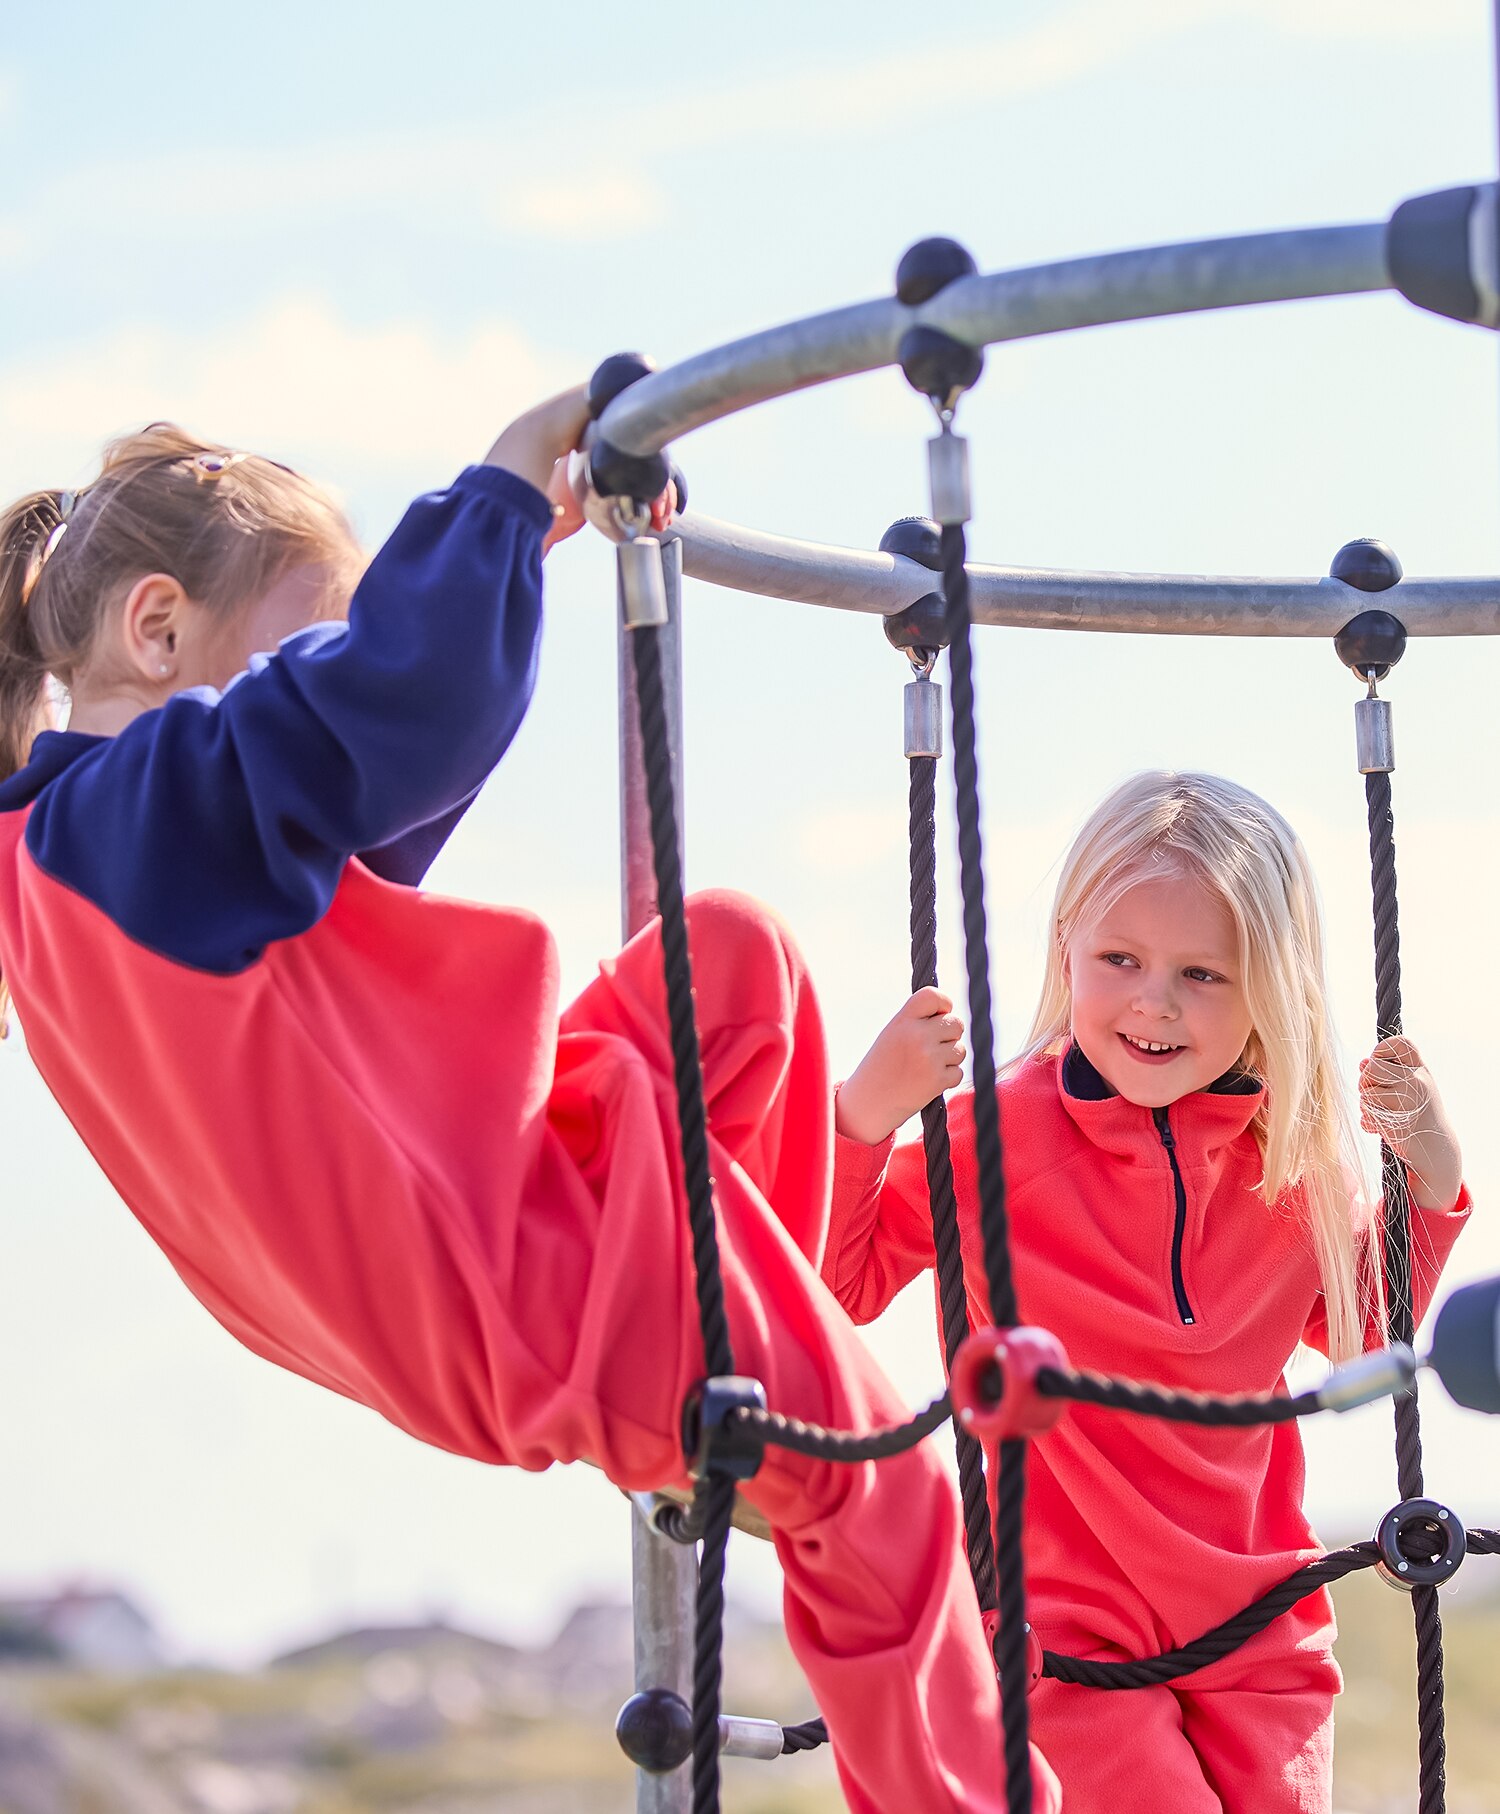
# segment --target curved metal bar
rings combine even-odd
[[[651,453],[692,429],[778,395],[893,363],[901,335],[915,322],[925,322],[976,346],[1081,327],[1260,303],[1384,290],[1392,287],[1385,251],[1386,222],[1267,233],[1131,250],[958,280],[917,309],[886,298],[818,314],[725,344],[653,374],[626,389],[603,413],[600,430],[612,444],[634,454]]]
[[[1377,598],[1336,580],[1100,573],[975,565],[969,568],[973,621],[998,626],[1161,634],[1276,637],[1333,637],[1355,614],[1376,604],[1399,617],[1412,636],[1500,635],[1500,578],[1421,578],[1404,580]],[[872,615],[891,615],[936,589],[936,575],[903,557],[826,546],[767,534],[690,512],[676,524],[687,576],[740,591]]]

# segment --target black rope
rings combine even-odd
[[[969,1327],[966,1290],[945,1098],[941,1094],[922,1109],[923,1143],[934,1241],[945,1364],[949,1374]],[[936,857],[935,807],[937,759],[912,756],[909,767],[910,924],[912,992],[937,984]],[[994,1556],[982,1445],[954,1418],[954,1429],[968,1561],[979,1604],[985,1610],[997,1605]]]
[[[1355,1571],[1374,1565],[1379,1559],[1378,1547],[1371,1541],[1332,1552],[1308,1564],[1190,1644],[1151,1658],[1125,1661],[1095,1661],[1044,1650],[1044,1674],[1052,1679],[1104,1689],[1125,1689],[1157,1685],[1196,1671],[1231,1653],[1306,1596]]]
[[[1398,907],[1391,783],[1388,771],[1365,775],[1371,865],[1375,960],[1377,1039],[1399,1035],[1402,1021]],[[1445,1807],[1445,1751],[1442,1628],[1435,1588],[1417,1586],[1412,1593],[1418,1672],[1419,1814],[1442,1814]],[[1409,1195],[1404,1167],[1382,1140],[1384,1276],[1391,1338],[1409,1345],[1415,1335],[1411,1272]],[[1398,1488],[1403,1500],[1423,1496],[1422,1446],[1416,1385],[1396,1398],[1394,1414]]]
[[[783,1727],[782,1755],[787,1755],[812,1750],[828,1742],[826,1723],[819,1717],[797,1725]]]
[[[722,1691],[722,1649],[725,1558],[735,1496],[735,1479],[721,1472],[705,1473],[697,1491],[705,1506],[695,1612],[692,1778],[693,1814],[718,1814],[720,1786],[719,1731]]]
[[[755,1428],[764,1443],[833,1462],[856,1463],[885,1459],[905,1452],[916,1446],[951,1417],[951,1400],[946,1392],[902,1425],[866,1432],[836,1431],[772,1411],[751,1410],[735,1413],[737,1423]]]
[[[734,1362],[719,1262],[700,1045],[696,1025],[671,754],[657,628],[636,627],[631,636],[651,833],[686,1193],[705,1366],[708,1377],[733,1375]],[[687,1521],[703,1534],[696,1595],[693,1712],[693,1814],[717,1814],[719,1795],[719,1722],[722,1680],[723,1572],[735,1490],[733,1479],[709,1468],[699,1480]]]
[[[734,1365],[719,1264],[701,1056],[693,1005],[693,990],[671,756],[657,628],[634,628],[630,640],[634,661],[667,996],[670,1038],[678,1100],[683,1166],[706,1370],[709,1377],[733,1375]]]
[[[1264,1395],[1225,1397],[1174,1390],[1085,1371],[1068,1371],[1045,1367],[1038,1370],[1035,1382],[1039,1395],[1077,1401],[1161,1419],[1213,1427],[1245,1427],[1286,1422],[1313,1414],[1323,1409],[1317,1389],[1294,1396]]]
[[[973,1091],[980,1222],[991,1318],[999,1326],[1016,1326],[1019,1312],[1011,1265],[988,962],[965,531],[961,523],[941,528],[940,551],[951,679],[954,767],[973,1073]],[[994,1559],[999,1615],[995,1652],[1001,1680],[1004,1776],[1009,1814],[1031,1814],[1027,1640],[1023,1545],[1026,1443],[1016,1438],[1000,1443],[996,1477]]]

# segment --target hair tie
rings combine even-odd
[[[72,491],[62,491],[57,500],[59,519],[46,538],[38,558],[22,588],[20,601],[22,608],[27,607],[45,566],[68,529],[68,520],[80,494]]]

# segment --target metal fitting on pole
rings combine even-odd
[[[925,673],[904,686],[904,752],[907,758],[941,758],[943,754],[943,688]]]
[[[661,544],[656,537],[638,533],[617,545],[619,587],[624,626],[630,630],[667,625],[669,619]]]
[[[1392,707],[1390,702],[1378,697],[1375,682],[1371,679],[1367,698],[1355,702],[1357,765],[1360,774],[1391,773],[1395,767]]]
[[[1402,1344],[1393,1344],[1387,1348],[1366,1354],[1335,1369],[1316,1394],[1321,1408],[1343,1413],[1383,1397],[1396,1395],[1410,1390],[1416,1377],[1416,1362],[1412,1349]]]
[[[967,524],[971,514],[968,445],[967,439],[953,432],[950,413],[944,412],[942,432],[928,441],[932,508],[932,516],[943,527]]]

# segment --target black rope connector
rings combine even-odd
[[[903,255],[896,269],[896,297],[903,305],[913,307],[929,300],[955,280],[976,274],[978,267],[973,257],[962,244],[948,237],[934,236],[915,242]]]
[[[897,357],[906,379],[914,389],[930,398],[938,409],[952,408],[958,396],[975,384],[983,371],[984,355],[982,348],[972,347],[935,328],[919,324],[907,330],[898,344]]]
[[[909,559],[933,572],[940,572],[942,567],[941,528],[933,519],[923,516],[907,516],[893,522],[881,536],[878,546],[880,552]]]
[[[641,456],[629,454],[597,436],[587,447],[588,484],[600,497],[620,497],[643,501],[654,499],[664,492],[674,472],[665,453]],[[586,394],[590,415],[597,422],[609,405],[625,390],[657,369],[651,357],[638,352],[626,352],[608,356],[592,373]]]
[[[586,398],[591,419],[598,420],[608,406],[626,389],[658,368],[650,356],[640,352],[622,352],[607,357],[595,369],[588,383]]]
[[[690,1395],[683,1410],[683,1445],[690,1472],[699,1479],[712,1473],[735,1480],[752,1478],[763,1464],[765,1443],[761,1431],[741,1414],[767,1411],[767,1395],[760,1381],[741,1376],[717,1376],[701,1382]]]
[[[1407,637],[1405,626],[1391,613],[1381,610],[1368,610],[1351,619],[1335,636],[1335,648],[1340,660],[1361,680],[1383,680],[1405,652]]]
[[[672,1690],[652,1687],[632,1696],[622,1705],[615,1723],[616,1740],[628,1758],[639,1768],[653,1775],[666,1774],[682,1766],[692,1751],[693,1715],[686,1701]]]
[[[1377,538],[1359,538],[1344,545],[1336,554],[1330,568],[1330,576],[1360,591],[1377,592],[1388,590],[1398,584],[1403,576],[1402,564],[1392,549]]]
[[[933,592],[883,619],[884,631],[891,646],[915,659],[930,657],[947,645],[946,606],[941,592]],[[941,527],[929,517],[909,516],[892,523],[879,540],[879,552],[910,560],[932,572],[941,572]]]
[[[1046,1396],[1038,1388],[1038,1375],[1046,1371],[1062,1375],[1069,1373],[1068,1357],[1056,1337],[1044,1329],[1022,1327],[980,1329],[967,1337],[960,1347],[951,1369],[951,1391],[956,1414],[965,1431],[994,1441],[1038,1435],[1055,1426],[1067,1408],[1062,1395]]]
[[[1457,1517],[1446,1507],[1429,1498],[1409,1498],[1385,1514],[1374,1536],[1380,1555],[1375,1572],[1390,1585],[1407,1591],[1419,1587],[1435,1587],[1448,1581],[1456,1573],[1467,1552],[1466,1532]]]
[[[657,498],[665,491],[671,477],[671,466],[667,456],[661,452],[645,455],[630,455],[601,438],[594,441],[587,454],[588,484],[601,497],[622,497],[643,502]]]
[[[1404,653],[1407,638],[1404,624],[1388,611],[1370,610],[1353,617],[1334,638],[1340,660],[1364,681],[1383,679]],[[1397,586],[1403,575],[1402,563],[1388,545],[1374,538],[1361,538],[1345,544],[1334,557],[1329,576],[1362,593],[1383,593]]]

